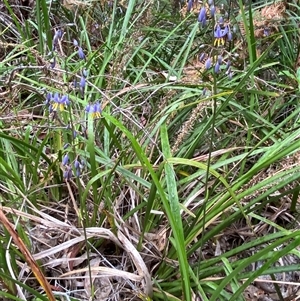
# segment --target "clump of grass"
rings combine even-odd
[[[8,299],[54,300],[63,297],[69,300],[195,300],[247,300],[247,289],[261,289],[258,283],[265,282],[274,284],[264,291],[265,295],[271,291],[282,301],[296,286],[296,272],[299,262],[299,236],[297,215],[299,194],[299,110],[297,104],[299,93],[298,57],[299,53],[296,1],[287,5],[283,2],[250,4],[210,1],[199,4],[191,0],[180,8],[167,2],[145,4],[132,0],[127,2],[69,1],[62,3],[39,0],[24,12],[6,0],[0,7],[1,41],[1,94],[6,102],[1,106],[0,161],[1,210],[15,227],[16,233],[3,217],[1,232],[1,297]],[[31,271],[38,265],[45,278]],[[29,255],[26,250],[31,251],[33,262],[27,267]],[[23,244],[17,239],[12,243],[11,237],[15,232]]]

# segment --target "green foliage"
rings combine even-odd
[[[195,1],[188,12],[185,4],[179,9],[173,2],[113,1],[37,1],[25,12],[16,8],[11,1],[4,0],[0,18],[1,91],[4,101],[0,109],[0,197],[2,208],[16,228],[20,238],[31,252],[44,259],[40,262],[47,277],[55,279],[56,299],[85,300],[95,297],[111,300],[194,300],[196,296],[202,300],[247,300],[245,291],[264,276],[269,282],[282,273],[291,274],[299,267],[299,247],[300,232],[296,230],[300,180],[299,153],[299,92],[300,87],[298,7],[297,1],[273,3],[215,2],[216,11],[212,10],[212,0],[199,6]],[[46,300],[37,282],[29,283],[30,271],[24,267],[24,256],[10,240],[8,232],[2,226],[0,238],[0,296],[8,300]],[[111,290],[108,297],[95,277],[102,267],[114,269],[116,274],[101,274],[108,278]],[[125,279],[117,275],[120,269],[142,280]],[[62,244],[81,236],[85,237],[61,251]],[[282,266],[277,263],[293,256],[293,262]],[[76,270],[85,283],[77,288]],[[274,289],[281,300],[283,286],[277,285]],[[124,246],[120,232],[131,242],[130,247]],[[58,262],[61,257],[68,259],[52,268],[49,263]],[[205,16],[197,19],[199,10],[204,7]],[[273,20],[264,12],[265,8],[274,13]],[[107,233],[93,236],[91,230]],[[71,274],[69,282],[63,280],[67,273]],[[148,273],[154,286],[149,288]],[[81,264],[68,258],[82,259]],[[142,258],[135,259],[136,249]]]

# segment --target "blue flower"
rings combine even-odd
[[[86,85],[86,80],[84,76],[81,76],[81,78],[79,84],[79,88],[82,98],[84,98],[85,87]]]
[[[225,26],[222,30],[220,24],[217,24],[214,31],[214,36],[215,40],[214,42],[214,46],[218,46],[223,45],[225,44],[225,40],[226,36],[228,33],[228,26]]]
[[[68,96],[69,95],[63,95],[60,100],[61,102],[61,104],[65,105],[63,106],[68,106],[70,103]]]
[[[270,34],[270,29],[267,27],[265,27],[264,30],[264,36],[268,37]]]
[[[53,98],[52,101],[51,106],[51,110],[55,111],[60,110],[58,111],[63,111],[65,107],[67,107],[70,103],[69,99],[67,95],[63,95],[61,98],[58,93],[55,93]]]
[[[102,110],[101,108],[101,104],[98,102],[94,103],[96,104],[90,104],[86,106],[86,112],[89,114],[91,114],[93,118],[97,118],[101,117]]]

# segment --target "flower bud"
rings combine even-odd
[[[231,65],[231,61],[229,59],[226,64],[226,70],[228,70],[229,69]]]
[[[205,69],[207,70],[211,68],[212,61],[211,58],[208,58],[205,63]]]
[[[193,6],[193,0],[189,0],[187,6],[187,12],[190,12]]]
[[[47,106],[50,102],[52,98],[52,93],[50,92],[48,92],[46,96],[46,100],[45,103]]]
[[[86,78],[88,74],[88,71],[85,69],[83,69],[82,72],[82,76]]]
[[[72,178],[73,172],[72,174],[72,169],[69,167],[64,171],[63,176],[66,181],[68,181]]]
[[[75,39],[73,39],[73,45],[76,47],[79,45],[77,40]]]
[[[232,37],[233,39],[232,34],[232,33],[230,29],[230,27],[228,24],[227,28],[228,30],[227,35],[227,39],[228,41],[232,41]]]
[[[214,18],[215,14],[215,12],[216,10],[214,5],[213,4],[210,8],[210,13],[212,18]]]
[[[62,164],[63,166],[67,165],[69,161],[69,157],[67,153],[63,158],[62,160]]]
[[[270,34],[270,29],[267,27],[265,27],[264,30],[264,36],[268,37]]]
[[[74,165],[75,169],[80,169],[80,162],[77,160],[75,160]]]
[[[60,30],[60,29],[56,31],[53,38],[53,44],[52,48],[54,51],[57,45],[58,45],[58,41],[62,38],[63,33],[62,30]]]
[[[76,90],[78,83],[76,79],[73,80],[73,85]]]
[[[85,55],[82,48],[80,47],[78,47],[78,55],[81,60],[84,60],[85,59]]]
[[[202,62],[205,58],[206,57],[206,53],[201,53],[199,57],[199,61]]]
[[[58,39],[61,39],[63,35],[63,31],[60,29],[58,29],[55,34],[56,37],[57,35]]]
[[[218,62],[221,66],[223,59],[221,55],[220,54],[217,59]]]
[[[220,71],[220,65],[218,61],[217,61],[214,68],[214,71],[217,75]]]
[[[81,90],[84,90],[86,85],[86,80],[84,76],[82,76],[80,80],[79,86]]]
[[[206,8],[203,6],[200,11],[198,17],[198,21],[199,23],[203,23],[204,20],[206,20]]]

